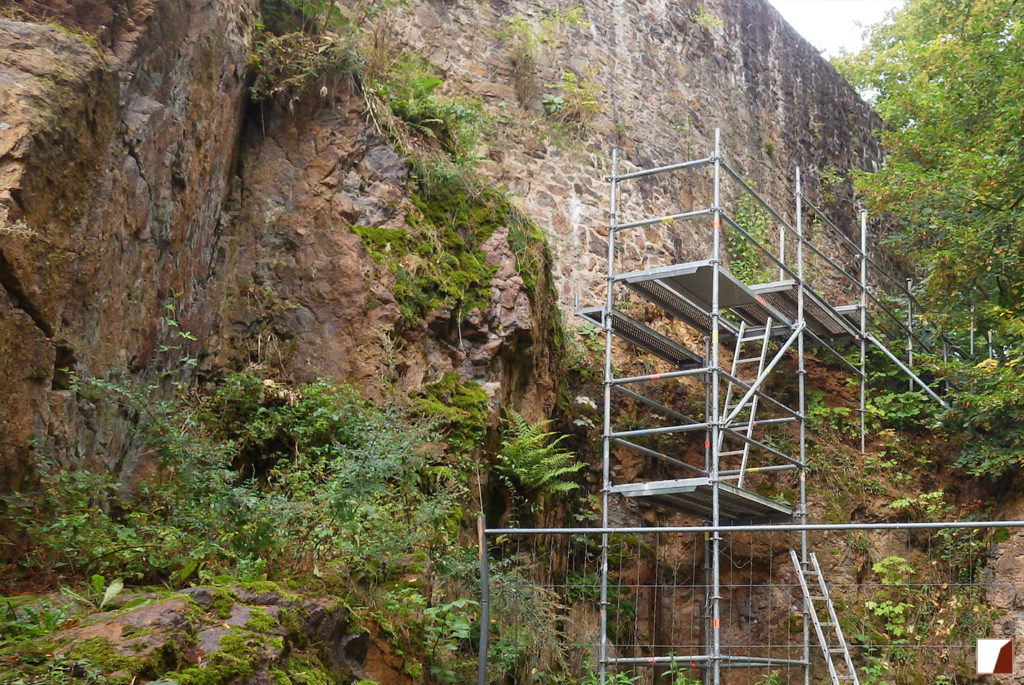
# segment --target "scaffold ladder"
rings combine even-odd
[[[748,327],[745,322],[741,322],[738,330],[731,368],[731,378],[752,384],[761,376],[764,371],[772,328],[772,319],[768,318],[764,327]],[[724,434],[719,434],[719,458],[726,457],[741,456],[740,468],[737,478],[737,487],[742,488],[747,469],[751,443],[744,441],[742,448],[721,452]],[[755,393],[749,401],[747,420],[744,425],[734,430],[748,438],[752,438],[755,424],[759,398]],[[738,408],[733,399],[737,393],[742,399],[744,388],[731,380],[727,383],[722,416],[728,416]],[[756,364],[756,373],[752,379],[741,378],[742,370]],[[755,347],[755,355],[745,357],[744,354],[751,354],[751,347]],[[742,415],[742,409],[736,416]]]
[[[823,576],[815,554],[810,551],[806,566],[800,562],[797,552],[791,549],[790,554],[792,563],[795,569],[804,600],[806,612],[812,623],[828,669],[830,681],[834,685],[841,683],[851,683],[859,685],[859,680]],[[827,621],[822,621],[818,614],[819,608],[826,609]],[[837,670],[836,656],[842,656],[841,664]]]

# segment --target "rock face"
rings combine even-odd
[[[254,14],[254,3],[230,0],[223,2],[149,2],[136,5],[133,14],[103,30],[108,44],[94,46],[53,26],[0,20],[0,275],[0,376],[0,489],[19,486],[33,445],[45,445],[70,465],[117,464],[127,455],[115,416],[99,416],[89,407],[76,407],[67,389],[69,368],[86,375],[140,370],[160,360],[159,344],[168,339],[164,305],[175,303],[175,318],[201,339],[207,338],[217,316],[221,282],[213,278],[218,261],[222,205],[235,153],[245,91],[246,59]],[[76,3],[67,3],[72,15],[92,16]]]
[[[255,363],[269,366],[294,379],[308,381],[321,377],[352,380],[372,394],[381,381],[393,381],[399,389],[410,393],[452,371],[483,384],[496,404],[514,398],[528,407],[525,414],[539,420],[553,405],[550,353],[541,324],[545,313],[537,309],[516,267],[505,226],[479,246],[492,269],[490,306],[466,312],[432,311],[421,322],[403,322],[394,296],[395,276],[371,258],[352,226],[402,230],[411,213],[407,163],[361,115],[365,103],[350,78],[332,88],[329,100],[315,99],[294,111],[268,106],[261,115],[261,125],[246,128],[241,155],[239,211],[234,216],[225,270],[229,277],[224,307],[220,365],[236,368]],[[509,368],[509,355],[522,354],[517,375]]]
[[[554,402],[550,336],[551,306],[524,285],[504,227],[479,246],[493,274],[491,302],[470,312],[434,311],[414,325],[400,325],[392,272],[375,262],[352,227],[402,227],[411,213],[406,162],[362,115],[362,95],[347,76],[287,109],[245,109],[247,57],[258,12],[255,0],[159,0],[133,5],[47,0],[45,13],[72,30],[8,21],[0,23],[0,284],[0,464],[0,490],[19,487],[36,445],[70,467],[102,466],[127,475],[134,467],[126,416],[81,400],[69,389],[69,370],[84,376],[150,378],[182,356],[197,356],[206,372],[258,362],[301,381],[320,376],[352,380],[370,390],[382,379],[410,392],[452,370],[483,384],[496,404],[512,401],[532,420],[546,416]],[[880,123],[833,71],[761,0],[712,0],[702,3],[606,0],[586,4],[583,17],[554,13],[547,3],[513,0],[487,3],[414,3],[394,9],[367,32],[432,60],[445,75],[444,91],[481,97],[494,125],[478,170],[510,193],[547,236],[559,306],[568,314],[575,295],[594,300],[603,279],[606,150],[621,147],[621,168],[630,169],[706,154],[715,127],[722,127],[727,156],[740,173],[779,205],[788,206],[793,164],[819,171],[874,166],[881,154],[870,133]],[[622,236],[623,262],[639,267],[703,256],[707,227],[695,223],[645,229]],[[621,194],[622,219],[707,204],[706,177],[641,182]],[[546,119],[543,98],[568,72],[596,94],[599,110],[581,133]],[[525,66],[506,30],[517,19],[542,36],[536,56]],[[174,337],[177,326],[198,337],[193,344]],[[97,36],[89,43],[71,32],[78,29]]]

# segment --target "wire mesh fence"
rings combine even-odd
[[[817,553],[861,683],[949,684],[975,682],[975,639],[1001,634],[1009,600],[1022,586],[1015,579],[996,577],[991,545],[1005,538],[1005,531],[969,530],[872,530],[810,533],[808,547]],[[589,683],[598,671],[602,574],[602,535],[548,533],[491,536],[488,545],[491,608],[487,682],[522,683]],[[608,683],[687,685],[709,682],[712,586],[707,533],[664,533],[653,530],[648,534],[608,534],[607,613]],[[719,592],[721,684],[764,685],[804,682],[804,662],[809,663],[810,683],[829,683],[824,655],[809,621],[789,549],[801,550],[800,532],[750,532],[722,535]]]

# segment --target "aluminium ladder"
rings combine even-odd
[[[797,578],[802,592],[806,612],[811,620],[827,666],[831,684],[836,685],[843,683],[851,683],[859,685],[859,680],[823,576],[815,554],[808,552],[808,564],[806,568],[800,561],[796,551],[791,549],[790,554],[792,563],[797,573]],[[824,607],[827,611],[828,621],[821,621],[818,615],[818,606]],[[842,665],[838,671],[834,657],[842,655]],[[816,585],[813,589],[819,594],[813,594],[808,580],[816,580]],[[828,639],[829,633],[833,640]],[[827,634],[825,629],[831,629]]]
[[[741,321],[737,335],[731,370],[732,378],[752,384],[763,374],[773,325],[772,320],[769,316],[764,327],[748,327],[746,322]],[[745,440],[741,449],[721,451],[725,435],[721,432],[718,439],[719,457],[741,456],[737,486],[742,488],[747,469],[751,443]],[[749,400],[748,415],[745,424],[735,431],[752,440],[759,398],[755,393]],[[727,385],[723,407],[722,416],[726,417],[737,409],[738,403],[733,403],[734,392],[738,392],[742,398],[744,388],[730,380]],[[756,374],[753,379],[740,379],[740,369],[757,364]],[[748,348],[752,344],[759,348],[756,356],[743,357],[745,344]],[[737,413],[737,420],[743,411],[742,407]]]

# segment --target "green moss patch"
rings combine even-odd
[[[266,636],[240,630],[234,630],[219,639],[219,650],[210,655],[209,659],[206,663],[163,676],[164,680],[174,681],[180,685],[219,685],[250,677],[254,674],[259,655],[268,650],[281,650],[284,646],[283,639],[275,636]]]
[[[456,373],[447,373],[436,383],[426,386],[425,395],[418,401],[418,408],[423,415],[437,422],[446,434],[450,453],[467,454],[482,444],[488,413],[486,393],[480,385],[471,381],[463,381]]]

